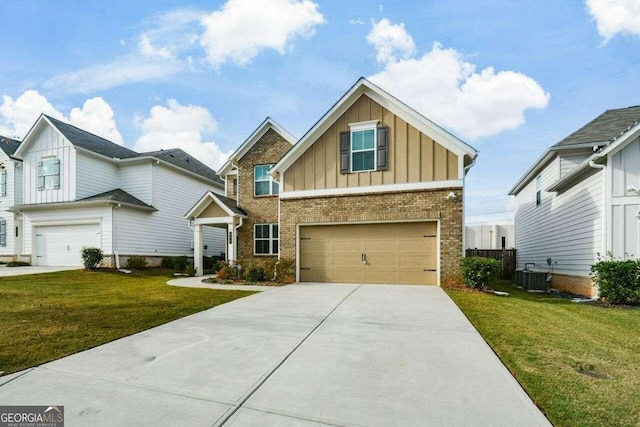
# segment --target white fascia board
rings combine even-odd
[[[56,210],[78,207],[95,206],[109,206],[120,205],[123,207],[127,207],[140,210],[152,212],[156,212],[159,210],[150,206],[147,207],[128,203],[104,199],[106,200],[95,200],[63,202],[53,203],[46,203],[14,206],[7,209],[10,211],[27,211],[55,209]]]
[[[313,127],[301,138],[299,142],[278,161],[270,171],[270,175],[274,176],[287,170],[334,122],[364,94],[382,106],[405,120],[423,133],[434,138],[442,145],[459,156],[467,155],[473,159],[477,156],[477,151],[472,147],[434,123],[385,91],[364,78],[360,78]]]
[[[523,187],[527,185],[550,161],[556,156],[556,152],[548,149],[537,159],[509,191],[507,195],[517,195]]]
[[[398,184],[367,186],[339,188],[310,190],[305,190],[281,192],[278,196],[282,199],[297,198],[310,198],[328,196],[352,195],[359,194],[382,193],[392,193],[406,191],[427,190],[431,190],[447,188],[463,188],[463,180],[448,180],[446,181],[437,181]]]
[[[225,213],[231,217],[246,217],[230,210],[213,192],[209,191],[190,209],[184,217],[184,218],[189,219],[195,218],[201,214],[212,202],[222,209]]]
[[[23,139],[17,150],[14,152],[13,156],[21,160],[28,149],[27,147],[30,145],[30,140],[32,135],[38,132],[39,129],[43,126],[43,122],[53,128],[57,134],[66,140],[68,139],[61,133],[57,127],[52,124],[44,114],[41,114],[36,121],[32,126]]]
[[[234,163],[241,159],[269,129],[272,129],[284,138],[288,142],[293,146],[297,141],[297,139],[285,129],[268,116],[241,145],[234,152],[227,160],[219,171],[219,174],[229,174],[230,170],[234,167]]]
[[[601,156],[612,155],[623,149],[626,145],[634,140],[640,136],[640,123],[628,129],[628,130],[613,141],[599,153]]]

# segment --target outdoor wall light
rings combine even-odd
[[[627,188],[627,192],[637,192],[635,193],[640,194],[640,188],[638,188],[632,185],[629,185]]]
[[[448,200],[453,200],[457,199],[457,195],[452,191],[453,192],[449,192],[447,196],[445,198]]]

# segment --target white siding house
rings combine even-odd
[[[518,268],[523,268],[526,263],[532,263],[538,271],[552,271],[552,287],[589,296],[598,295],[590,276],[590,268],[599,258],[609,254],[616,258],[638,257],[640,253],[640,238],[638,224],[640,216],[640,191],[634,191],[640,184],[640,124],[640,106],[607,111],[548,150],[527,172],[510,191],[516,202],[515,227]]]
[[[22,177],[21,170],[22,162],[13,157],[14,152],[19,147],[19,142],[5,137],[0,136],[0,260],[5,261],[9,261],[14,260],[16,255],[21,249],[20,245],[21,241],[18,236],[22,236],[22,218],[9,209],[21,200]]]
[[[136,255],[148,257],[151,262],[159,262],[161,256],[193,255],[193,231],[183,215],[206,191],[223,194],[223,184],[214,171],[179,149],[148,153],[138,153],[50,117],[42,115],[15,152],[15,164],[22,164],[22,175],[13,188],[21,189],[22,197],[12,198],[11,214],[22,220],[24,230],[18,244],[21,250],[7,249],[14,256],[37,265],[81,265],[80,251],[84,247],[100,247],[105,255],[105,263],[109,265],[118,264],[121,257]],[[208,255],[218,255],[224,251],[226,233],[212,229],[204,237]]]

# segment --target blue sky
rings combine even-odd
[[[511,207],[506,192],[546,148],[606,110],[640,104],[640,0],[532,1],[353,1],[289,0],[167,1],[158,0],[129,2],[5,1],[0,16],[0,135],[21,137],[42,111],[140,151],[179,146],[215,168],[269,115],[299,138],[360,76],[364,75],[478,149],[481,153],[467,180],[467,223],[509,218]]]

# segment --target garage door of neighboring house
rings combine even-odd
[[[437,285],[437,222],[426,222],[386,223],[342,225],[317,225],[300,227],[300,280],[310,282],[410,284]]]
[[[101,247],[100,224],[84,224],[82,225],[70,225],[40,226],[36,227],[36,265],[65,266],[82,266],[81,251],[83,247]]]

